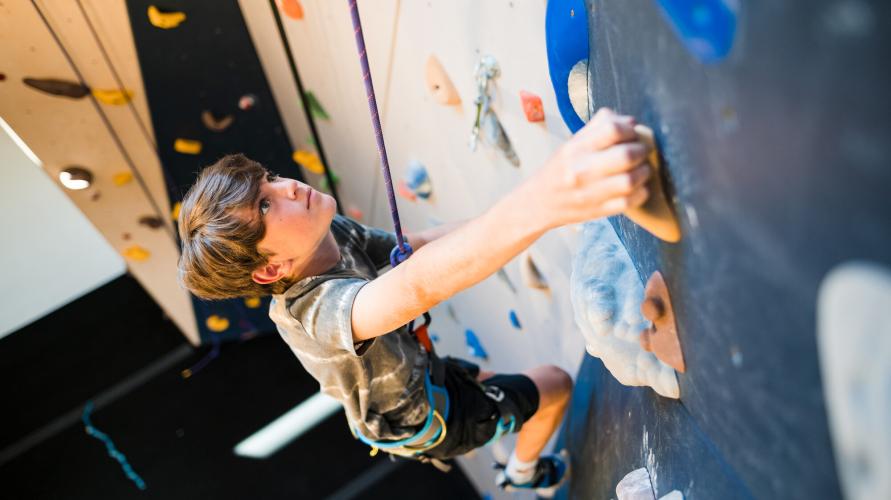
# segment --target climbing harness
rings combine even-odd
[[[429,411],[424,425],[415,435],[396,441],[376,441],[362,435],[358,429],[350,428],[355,437],[372,447],[371,456],[377,455],[378,450],[431,463],[441,470],[448,471],[450,466],[424,453],[442,443],[447,434],[446,423],[450,413],[448,392],[445,387],[445,366],[443,360],[437,356],[427,331],[432,317],[425,311],[423,324],[414,329],[414,320],[408,323],[408,330],[428,354],[429,368],[424,381],[429,407]],[[356,0],[348,0],[369,109],[376,137],[376,143],[381,162],[381,167],[397,243],[390,255],[390,264],[394,267],[407,260],[412,253],[412,248],[403,236],[392,181],[367,55],[363,33]],[[514,406],[497,387],[491,396],[485,387],[488,396],[494,400],[500,411],[504,408],[497,432],[490,442],[497,440],[507,429],[512,432],[516,423],[516,407],[511,411],[509,407]]]

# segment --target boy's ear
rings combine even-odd
[[[284,277],[287,273],[287,267],[282,263],[267,263],[267,264],[253,271],[251,275],[253,280],[255,282],[263,285],[273,283]]]

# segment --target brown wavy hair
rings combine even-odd
[[[226,156],[201,171],[195,183],[189,190],[182,201],[178,220],[181,251],[178,267],[179,280],[182,285],[198,297],[205,299],[220,299],[261,296],[283,293],[290,284],[280,281],[265,285],[254,282],[251,276],[252,272],[268,263],[270,256],[258,250],[258,244],[264,237],[266,229],[261,217],[244,218],[244,212],[250,214],[257,200],[262,179],[271,173],[259,163],[240,154]]]

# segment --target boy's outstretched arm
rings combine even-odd
[[[556,227],[620,213],[629,207],[642,205],[648,195],[644,185],[651,171],[645,163],[647,148],[637,138],[632,117],[617,115],[606,109],[601,109],[584,128],[558,149],[546,165],[484,213],[417,250],[408,260],[365,285],[358,293],[353,304],[351,320],[354,340],[359,341],[382,335],[397,329],[449,297],[483,280],[503,266],[548,230]]]
[[[405,235],[414,252],[427,244],[442,237],[463,225],[467,221],[452,222],[444,223],[437,226],[418,231],[412,232]]]

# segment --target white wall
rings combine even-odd
[[[5,130],[0,132],[0,233],[3,243],[0,248],[0,338],[45,315],[124,273],[126,268],[122,259],[41,168],[30,160]]]

